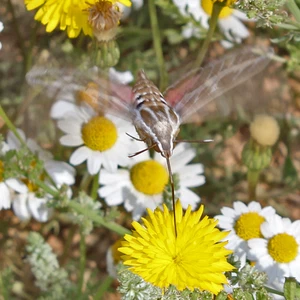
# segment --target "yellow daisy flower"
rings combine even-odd
[[[153,212],[148,208],[148,218],[142,218],[144,225],[142,225],[137,222],[132,223],[134,230],[132,235],[125,235],[125,240],[122,245],[118,250],[125,255],[121,257],[125,265],[130,266],[130,270],[155,286],[162,288],[166,288],[173,284],[180,291],[187,288],[191,290],[197,289],[209,291],[214,294],[218,294],[227,282],[224,272],[233,270],[233,266],[228,263],[226,257],[233,252],[224,248],[227,242],[219,242],[227,236],[228,232],[222,232],[215,227],[219,221],[205,217],[200,221],[204,208],[202,205],[198,211],[192,212],[190,205],[184,215],[179,199],[175,206],[176,212],[177,236],[175,235],[173,217],[173,212],[168,210],[166,206],[162,210],[158,208]]]
[[[92,36],[92,28],[88,20],[89,14],[88,9],[92,6],[100,2],[103,2],[103,0],[87,0],[89,1],[81,0],[25,0],[26,9],[31,10],[39,8],[35,16],[35,20],[39,21],[46,26],[46,32],[52,32],[58,25],[61,30],[67,30],[67,33],[70,38],[74,38],[78,36],[82,29],[84,34]],[[118,2],[126,6],[131,6],[131,0],[109,0],[108,2],[114,3]]]

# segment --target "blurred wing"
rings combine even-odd
[[[105,74],[100,71],[96,68],[91,68],[84,73],[80,71],[69,69],[47,68],[39,66],[35,66],[27,73],[26,78],[28,83],[33,86],[38,86],[43,88],[42,92],[49,98],[58,99],[72,102],[76,102],[80,97],[88,99],[87,104],[100,111],[109,113],[129,120],[131,116],[131,102],[133,98],[131,87],[111,79]]]
[[[247,80],[264,69],[270,61],[273,53],[272,49],[262,50],[264,49],[246,47],[227,55],[223,59],[214,62],[203,68],[193,70],[166,90],[165,94],[165,98],[174,108],[180,115],[183,123],[188,122],[192,120],[192,115],[204,108],[209,112],[211,104],[211,109],[214,110],[216,105],[226,106],[227,104],[221,100],[216,103],[211,101],[226,92]],[[231,110],[228,106],[225,110]]]

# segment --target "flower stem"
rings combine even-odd
[[[249,201],[256,200],[256,188],[258,183],[260,172],[260,170],[254,170],[248,169],[247,177],[248,183],[248,193]]]
[[[84,281],[84,273],[86,265],[86,247],[85,236],[81,230],[80,235],[80,264],[79,271],[78,290],[78,294],[80,295],[82,292]]]
[[[298,22],[300,22],[300,10],[298,6],[297,5],[294,0],[287,0],[286,4],[288,8]]]
[[[199,53],[196,60],[195,67],[200,67],[202,63],[208,49],[208,47],[211,41],[216,28],[217,23],[219,15],[223,7],[222,3],[216,2],[213,5],[212,15],[211,16],[209,24],[209,28],[206,37]]]
[[[98,173],[94,176],[93,181],[91,192],[91,197],[94,201],[97,197],[97,194],[99,186],[99,173]]]
[[[270,293],[276,294],[277,295],[284,296],[284,293],[269,287],[265,286],[264,287],[266,290],[267,291]]]
[[[164,59],[163,55],[161,38],[160,33],[160,28],[159,30],[157,15],[154,0],[148,0],[148,5],[151,24],[152,31],[152,35],[157,62],[159,68],[160,78],[160,82],[159,87],[162,92],[167,86],[168,82],[168,76],[166,71]]]
[[[68,206],[73,209],[77,212],[85,216],[96,223],[101,225],[113,231],[122,236],[126,234],[132,234],[129,230],[118,224],[110,221],[106,221],[103,217],[100,216],[93,210],[84,207],[83,208],[81,204],[74,201],[68,201]]]
[[[7,115],[3,109],[1,105],[0,106],[0,116],[6,124],[9,129],[10,129],[20,142],[21,144],[27,148],[26,142],[23,140],[13,123],[12,123]]]

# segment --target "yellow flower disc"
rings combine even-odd
[[[201,3],[203,9],[207,15],[211,16],[213,7],[213,1],[211,0],[202,0]],[[224,7],[223,7],[219,15],[219,18],[225,18],[231,15],[233,11],[234,10],[226,6]]]
[[[89,120],[89,122],[82,126],[82,138],[86,146],[93,150],[102,152],[107,150],[111,148],[116,143],[118,135],[116,127],[114,123],[108,119],[102,116],[97,116]]]
[[[265,218],[261,216],[256,212],[250,212],[242,214],[236,222],[234,228],[236,232],[237,235],[242,239],[246,241],[253,238],[261,238],[263,237],[260,230],[260,226],[265,220]]]
[[[0,160],[0,182],[3,182],[3,177],[4,169],[4,165],[3,161]]]
[[[162,165],[156,161],[152,160],[148,160],[136,164],[131,168],[130,173],[130,177],[131,181],[136,189],[140,192],[148,195],[152,195],[162,193],[165,187],[168,182],[169,177],[167,172],[163,165]]]
[[[35,20],[39,21],[46,26],[46,31],[51,32],[58,27],[62,30],[67,30],[67,33],[70,38],[74,38],[78,36],[81,31],[82,30],[85,35],[92,35],[92,29],[88,21],[88,13],[87,9],[92,5],[100,1],[98,0],[91,0],[87,1],[83,0],[25,0],[25,3],[27,10],[31,10],[39,8],[35,16]],[[131,6],[131,0],[110,0],[113,4],[117,2],[124,4],[126,6]]]
[[[294,237],[290,235],[285,233],[281,233],[276,235],[269,240],[268,245],[268,251],[271,257],[278,263],[288,263],[294,260],[297,256],[298,251],[298,247],[299,247]]]
[[[217,221],[206,216],[202,219],[203,205],[198,210],[193,212],[190,205],[184,214],[179,199],[175,206],[176,213],[177,235],[175,235],[174,226],[174,211],[169,211],[165,204],[163,209],[157,208],[154,212],[148,209],[148,216],[142,219],[144,224],[142,225],[137,222],[131,223],[134,228],[132,235],[126,234],[122,246],[118,250],[123,253],[122,259],[125,265],[129,266],[132,272],[142,277],[145,281],[161,288],[167,288],[171,285],[175,286],[180,292],[186,288],[192,290],[197,289],[209,291],[216,295],[223,289],[223,284],[226,284],[227,280],[224,272],[234,269],[227,261],[227,256],[233,252],[225,248],[227,243],[222,241],[228,234],[228,232],[223,232],[216,228]]]

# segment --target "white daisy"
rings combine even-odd
[[[226,239],[229,242],[226,246],[227,249],[233,250],[235,255],[241,260],[242,265],[244,265],[249,251],[247,241],[257,237],[261,237],[260,225],[268,218],[275,215],[275,209],[269,206],[261,209],[261,205],[257,202],[251,202],[247,205],[242,202],[238,201],[233,203],[233,208],[225,207],[221,209],[222,214],[214,217],[219,220],[219,227],[230,232]]]
[[[60,140],[61,144],[67,146],[78,147],[73,153],[70,158],[70,163],[73,165],[78,165],[86,161],[87,161],[88,172],[93,175],[97,174],[102,166],[106,169],[112,172],[116,171],[118,165],[123,166],[127,166],[129,162],[128,154],[132,152],[134,143],[132,141],[125,133],[131,131],[133,128],[132,124],[119,118],[107,115],[103,116],[97,115],[93,109],[86,107],[78,107],[75,112],[68,114],[65,119],[59,121],[58,124],[59,128],[66,134]]]
[[[245,14],[240,11],[228,7],[224,7],[221,12],[219,16],[218,23],[219,28],[223,33],[227,40],[222,42],[224,47],[231,47],[233,43],[241,43],[243,39],[247,38],[249,35],[249,31],[241,21],[245,21],[249,20]],[[196,21],[199,21],[202,27],[207,29],[209,26],[209,20],[211,16],[212,11],[213,1],[209,0],[173,0],[174,3],[178,8],[182,15],[187,16],[190,14],[193,16]],[[182,33],[185,38],[189,38],[192,36],[199,38],[200,36],[200,29],[193,24],[189,22],[184,28]]]
[[[163,193],[168,182],[169,178],[165,159],[159,153],[155,153],[153,160],[147,151],[134,157],[130,161],[129,170],[120,169],[113,173],[105,171],[100,173],[99,181],[102,186],[99,190],[99,195],[104,198],[107,204],[111,206],[115,205],[119,205],[123,203],[126,210],[132,212],[133,219],[139,219],[147,208],[154,209],[163,202]],[[174,150],[173,156],[170,158],[173,173],[178,179],[180,187],[175,196],[180,197],[184,209],[190,204],[194,209],[201,198],[188,188],[203,185],[206,178],[202,175],[203,171],[203,166],[199,164],[186,165],[195,157],[195,150],[191,148],[186,144],[179,144]]]
[[[46,222],[53,211],[47,206],[47,202],[51,199],[51,195],[46,195],[42,198],[38,197],[35,193],[38,189],[31,181],[24,177],[22,180],[15,180],[9,186],[16,192],[13,198],[13,202],[12,207],[17,217],[22,220],[28,220],[32,217],[40,222]],[[50,177],[57,186],[60,187],[64,184],[71,185],[75,183],[75,169],[66,163],[61,161],[56,161],[52,159],[52,154],[44,150],[32,139],[26,139],[23,131],[18,130],[19,134],[26,143],[30,150],[36,154],[44,163],[45,170]],[[12,149],[20,149],[20,142],[12,132],[9,132],[7,139],[8,146]],[[71,190],[69,190],[70,194]]]
[[[11,203],[13,195],[13,190],[15,190],[19,192],[23,192],[25,191],[24,187],[20,186],[20,182],[16,179],[15,178],[11,178],[4,180],[3,178],[3,174],[5,170],[5,165],[3,161],[1,160],[1,156],[5,154],[8,150],[9,152],[9,147],[7,143],[3,142],[2,142],[0,146],[0,210],[4,209],[8,209],[11,207]]]
[[[56,119],[61,119],[65,117],[68,112],[74,112],[77,110],[77,106],[76,102],[83,102],[92,106],[93,108],[94,103],[94,99],[92,99],[93,95],[89,95],[86,91],[86,87],[73,83],[60,87],[61,83],[58,82],[53,85],[57,85],[61,90],[56,97],[57,99],[51,108],[50,113],[51,118]],[[134,77],[130,71],[121,72],[116,70],[115,68],[109,68],[109,76],[112,80],[123,84],[127,84],[133,81]],[[97,89],[98,91],[98,87],[94,84],[94,89],[88,89],[92,92]],[[89,83],[88,86],[93,84],[93,83]],[[97,93],[94,97],[97,98]]]
[[[269,280],[271,284],[277,280],[280,284],[284,283],[285,277],[295,277],[298,282],[300,281],[300,220],[292,222],[287,218],[282,218],[278,215],[274,215],[261,225],[261,229],[262,237],[249,240],[248,244],[250,248],[250,255],[256,262],[256,268],[267,273]]]

